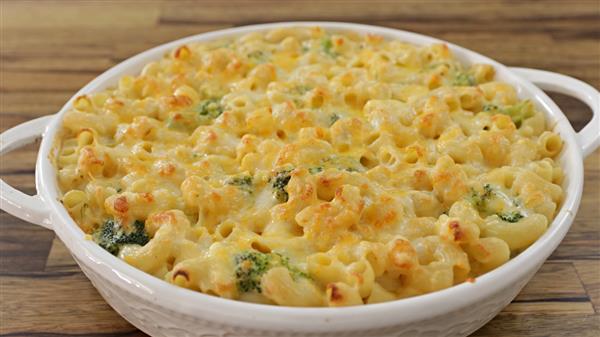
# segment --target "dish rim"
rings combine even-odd
[[[254,324],[239,324],[226,322],[232,325],[249,325],[264,329],[263,324],[277,322],[276,326],[287,327],[294,320],[294,326],[305,328],[307,322],[325,322],[328,330],[334,327],[347,329],[376,327],[429,318],[457,309],[492,295],[517,281],[534,268],[539,267],[560,242],[570,227],[580,203],[583,183],[583,170],[581,148],[577,145],[575,132],[562,112],[544,92],[526,80],[514,74],[504,65],[478,53],[448,42],[428,36],[396,29],[355,23],[309,21],[305,22],[284,22],[254,25],[224,29],[190,36],[160,45],[131,57],[109,69],[91,81],[72,96],[50,122],[43,137],[36,165],[36,186],[45,204],[50,206],[50,213],[53,229],[74,255],[114,274],[105,277],[122,279],[119,286],[124,287],[126,282],[133,285],[128,289],[143,297],[163,300],[161,305],[175,312],[186,313],[193,316],[195,312],[213,312],[219,315],[211,317],[221,322],[231,318],[253,318]],[[82,94],[94,92],[108,85],[114,84],[114,79],[124,75],[139,72],[143,65],[182,44],[199,41],[205,41],[257,31],[293,26],[318,26],[328,30],[351,30],[362,34],[371,33],[419,45],[434,43],[445,43],[460,61],[481,62],[492,64],[502,80],[517,86],[519,97],[526,93],[555,125],[553,129],[558,130],[565,144],[561,156],[561,167],[571,167],[565,171],[564,194],[563,203],[546,232],[534,243],[524,251],[501,266],[477,278],[474,283],[465,282],[442,290],[413,297],[388,302],[341,308],[319,307],[305,307],[301,308],[250,303],[211,296],[200,292],[178,287],[144,272],[111,255],[93,242],[85,239],[84,234],[57,199],[60,193],[57,187],[55,170],[48,157],[52,153],[57,132],[60,128],[64,114],[71,106],[74,99]],[[398,310],[403,314],[397,316],[392,313]]]

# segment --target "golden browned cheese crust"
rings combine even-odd
[[[145,67],[140,74],[122,77],[115,87],[77,98],[64,117],[56,161],[63,203],[78,225],[104,247],[133,266],[173,284],[218,296],[254,302],[293,306],[344,306],[382,302],[433,292],[471,279],[498,267],[536,241],[552,221],[563,196],[561,168],[554,162],[562,147],[562,139],[548,128],[543,114],[529,100],[521,100],[512,86],[495,81],[494,67],[485,64],[461,65],[444,44],[416,46],[378,36],[300,27],[253,33],[232,39],[184,45]],[[101,241],[111,238],[112,247]]]

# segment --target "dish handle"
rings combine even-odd
[[[10,214],[26,221],[39,225],[48,229],[52,229],[49,217],[50,211],[39,195],[30,196],[12,187],[0,179],[0,208]],[[43,136],[46,127],[54,116],[50,115],[32,120],[16,126],[0,134],[0,156],[15,149],[31,143]]]
[[[590,107],[593,113],[591,121],[581,130],[576,134],[576,138],[585,158],[600,146],[600,92],[588,84],[574,78],[560,74],[541,70],[526,68],[510,67],[511,71],[535,84],[542,89],[568,95],[580,100]]]

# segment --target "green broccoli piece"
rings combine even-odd
[[[525,216],[521,214],[522,213],[515,211],[510,212],[502,213],[498,214],[498,217],[504,221],[512,223],[516,223],[517,222]]]
[[[201,101],[196,108],[196,110],[200,116],[206,116],[214,119],[218,117],[223,113],[224,109],[220,102],[221,98],[211,98]]]
[[[295,266],[290,265],[289,258],[277,253],[263,253],[255,251],[248,251],[237,254],[234,258],[236,282],[240,292],[250,292],[254,291],[262,293],[261,282],[262,276],[271,268],[282,266],[288,269],[293,279],[295,280],[300,277],[308,278],[307,274],[303,272]]]
[[[137,244],[142,246],[149,242],[149,237],[145,229],[144,221],[137,220],[134,222],[133,227],[129,232],[125,231],[121,224],[111,219],[109,219],[99,228],[93,233],[93,240],[110,253],[114,255],[117,255],[122,246],[126,244]]]
[[[303,95],[308,92],[312,90],[313,89],[309,86],[303,85],[298,85],[294,87],[293,87],[291,91],[293,93],[299,95]]]
[[[481,197],[482,197],[482,202],[485,203],[488,199],[492,197],[493,194],[493,190],[491,185],[489,184],[484,184],[483,187],[484,192]]]
[[[329,126],[331,126],[337,121],[341,118],[340,116],[334,113],[334,114],[331,115],[329,119]]]
[[[468,195],[468,200],[469,200],[471,204],[477,207],[482,203],[481,197],[479,193],[473,189],[472,188],[469,197]]]
[[[479,211],[487,214],[496,213],[488,208],[487,201],[491,198],[496,196],[500,196],[499,192],[494,191],[493,187],[489,184],[484,184],[483,189],[483,193],[479,193],[472,189],[469,199],[473,205],[477,208],[478,212]],[[525,216],[517,211],[506,211],[508,212],[497,213],[496,215],[501,219],[505,221],[513,223],[517,222]],[[510,201],[513,206],[518,207],[520,206],[520,202],[518,200],[510,198]]]
[[[234,177],[226,181],[227,184],[239,187],[242,190],[250,194],[252,194],[253,190],[252,185],[253,187],[252,177],[250,176],[242,176],[240,177]]]
[[[477,83],[473,75],[463,72],[458,72],[454,78],[452,84],[454,86],[473,86],[477,84]]]
[[[319,166],[315,167],[312,167],[308,169],[309,173],[311,174],[315,174],[323,171],[323,167]]]
[[[498,111],[499,109],[499,107],[497,105],[493,104],[484,104],[482,108],[482,111],[485,112],[491,112]]]
[[[487,201],[488,200],[493,196],[493,190],[491,185],[489,184],[484,184],[483,187],[483,193],[481,193],[481,194],[474,190],[471,191],[470,199],[471,203],[479,209],[484,209]]]
[[[272,187],[274,191],[274,195],[279,202],[287,202],[289,196],[285,188],[289,182],[291,178],[290,174],[291,170],[283,170],[278,172],[275,176],[272,181]]]
[[[266,62],[267,58],[267,57],[263,51],[259,50],[254,50],[256,51],[250,52],[251,53],[247,54],[247,57],[256,63],[262,63]]]
[[[277,260],[281,266],[282,266],[288,269],[293,280],[297,280],[299,278],[311,278],[308,274],[297,267],[290,264],[289,257],[281,255],[282,254],[276,253],[271,253],[278,256]]]
[[[498,113],[504,114],[510,116],[514,124],[519,128],[524,120],[533,116],[535,110],[532,102],[528,100],[524,100],[514,105],[508,106],[500,107],[494,104],[485,104],[482,109],[483,112]]]
[[[321,48],[323,52],[329,56],[334,58],[337,57],[337,53],[333,50],[333,43],[330,37],[328,36],[327,36],[322,38],[321,43]]]
[[[260,294],[262,291],[260,283],[262,275],[270,268],[270,255],[257,252],[244,252],[235,256],[234,261],[236,266],[235,269],[235,273],[237,280],[237,287],[242,292],[258,291]]]
[[[332,167],[349,172],[360,172],[364,171],[364,168],[360,162],[356,159],[350,156],[338,155],[332,155],[321,160],[322,164],[326,167]]]
[[[533,117],[534,113],[534,107],[531,101],[525,100],[511,106],[507,106],[499,111],[504,114],[509,115],[517,127],[518,128],[521,126],[523,121],[528,118]]]

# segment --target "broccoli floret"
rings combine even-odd
[[[303,95],[308,92],[312,90],[313,89],[309,86],[303,85],[297,85],[291,89],[291,92],[298,95]]]
[[[253,190],[252,188],[253,184],[251,176],[243,176],[239,177],[234,177],[226,181],[227,184],[239,187],[242,190],[250,194],[252,194]]]
[[[290,264],[289,257],[281,255],[282,254],[276,253],[271,253],[277,255],[276,261],[278,261],[280,265],[288,269],[293,280],[297,280],[299,278],[310,278],[310,276],[306,273],[301,270],[297,267]]]
[[[337,121],[341,118],[340,116],[334,113],[334,114],[331,115],[329,121],[329,126],[331,126]]]
[[[365,170],[361,163],[357,159],[350,156],[342,155],[333,155],[322,159],[322,163],[326,168],[332,167],[349,172],[361,172]]]
[[[523,214],[518,211],[509,211],[505,212],[497,213],[492,210],[490,210],[487,204],[488,200],[495,196],[501,196],[501,193],[497,192],[493,188],[490,184],[484,184],[483,189],[483,193],[479,193],[476,191],[472,190],[469,198],[471,202],[477,209],[479,211],[487,214],[494,213],[501,219],[508,222],[514,223],[525,217]],[[510,203],[515,207],[519,207],[520,203],[518,200],[510,198]],[[507,198],[505,195],[503,198]]]
[[[461,72],[457,73],[452,83],[452,85],[457,86],[473,86],[477,84],[477,83],[473,75],[464,72]]]
[[[328,36],[324,37],[323,37],[321,41],[321,48],[325,54],[326,54],[331,57],[337,57],[337,53],[333,50],[333,43],[330,37]]]
[[[255,50],[257,51],[250,52],[247,56],[248,58],[252,60],[256,63],[262,63],[266,62],[267,58],[264,52],[260,50]]]
[[[504,114],[509,115],[517,127],[518,129],[524,120],[533,116],[534,114],[534,107],[530,100],[525,100],[514,105],[505,107],[499,111]]]
[[[291,177],[290,174],[291,170],[283,170],[278,172],[275,176],[272,181],[272,187],[274,191],[274,195],[279,202],[287,202],[289,196],[285,188],[289,182]]]
[[[485,112],[498,113],[504,114],[510,116],[514,124],[519,128],[524,120],[529,118],[534,115],[534,107],[531,101],[525,100],[514,105],[500,107],[494,104],[485,104],[481,110]]]
[[[126,244],[137,244],[143,246],[149,241],[149,237],[145,229],[144,221],[137,220],[134,222],[132,230],[128,232],[124,230],[121,224],[109,218],[101,227],[97,229],[93,236],[95,242],[99,244],[103,248],[112,254],[117,255],[121,247]]]
[[[522,213],[515,211],[510,212],[502,213],[498,214],[498,217],[506,222],[515,223],[517,222],[525,216],[521,214]]]
[[[223,113],[224,109],[220,102],[220,98],[209,98],[200,102],[196,109],[200,116],[205,116],[213,118],[217,118]]]
[[[483,187],[483,193],[481,193],[481,194],[474,190],[471,191],[470,199],[471,203],[477,207],[479,209],[484,209],[487,201],[488,200],[493,196],[493,190],[491,185],[489,184],[484,184]]]
[[[319,166],[315,167],[312,167],[308,169],[309,173],[311,174],[315,174],[323,171],[323,167]]]
[[[270,255],[257,252],[244,252],[235,256],[235,273],[237,280],[237,286],[240,291],[245,292],[256,291],[260,293],[262,290],[260,285],[261,277],[270,267]]]
[[[484,192],[482,195],[482,201],[484,202],[490,198],[493,194],[493,190],[491,185],[489,184],[484,184],[483,187]]]
[[[499,107],[497,105],[493,104],[484,104],[482,108],[482,111],[487,112],[491,112],[499,110]]]
[[[471,189],[470,196],[469,194],[468,199],[474,206],[479,207],[479,206],[481,203],[482,202],[481,197],[479,193],[473,189]]]
[[[300,270],[296,267],[290,265],[289,258],[277,253],[263,253],[255,251],[248,251],[237,254],[234,258],[235,268],[235,273],[237,281],[237,286],[240,292],[250,292],[255,291],[261,294],[261,278],[268,270],[274,267],[282,266],[288,269],[291,275],[294,280],[300,277],[304,277],[308,278],[308,275]]]

